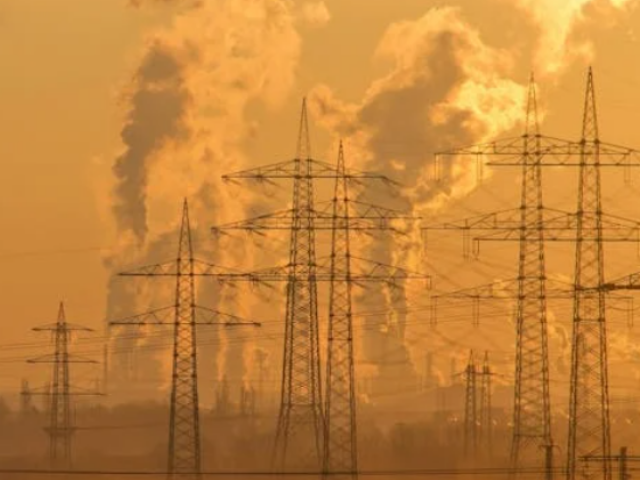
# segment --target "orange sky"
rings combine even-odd
[[[69,319],[100,328],[105,315],[106,285],[109,275],[102,258],[116,243],[116,232],[110,210],[113,181],[110,167],[123,147],[119,136],[128,109],[126,94],[148,36],[165,26],[170,33],[181,8],[150,1],[142,9],[133,8],[124,0],[0,0],[0,158],[3,166],[0,178],[0,225],[4,226],[0,242],[0,345],[31,340],[30,327],[53,320],[59,299],[67,300]],[[465,22],[478,30],[482,42],[492,49],[503,50],[513,64],[505,73],[509,79],[524,85],[534,62],[542,34],[561,21],[549,15],[538,25],[533,14],[515,6],[531,2],[505,0],[325,0],[329,18],[316,23],[300,18],[294,23],[301,42],[292,85],[283,92],[282,101],[270,105],[253,99],[247,103],[247,117],[255,123],[253,134],[240,142],[240,149],[252,165],[289,158],[294,151],[297,116],[301,96],[324,83],[340,101],[360,104],[369,89],[393,70],[393,60],[374,55],[386,29],[395,22],[416,21],[435,7],[456,6]],[[586,64],[591,61],[595,67],[603,137],[614,143],[640,147],[636,129],[640,122],[640,68],[636,35],[640,35],[640,6],[633,0],[620,10],[613,10],[604,0],[588,5],[583,17],[572,26],[566,50],[587,41],[592,45],[593,58],[567,57],[561,71],[540,75],[542,104],[547,114],[544,132],[571,138],[578,137],[581,99]],[[494,184],[505,202],[518,200],[512,174],[499,174],[477,194],[475,208],[494,208],[497,202],[486,193]],[[7,364],[0,366],[0,390],[17,388],[24,366]],[[314,125],[312,132],[316,152],[332,158],[330,132]],[[571,194],[561,194],[562,182],[551,179],[550,197],[564,200],[566,209],[573,206]],[[620,208],[627,214],[640,213],[632,206],[632,189],[627,197],[618,198],[611,208]],[[178,215],[180,200],[189,191],[175,191],[175,202],[159,187],[163,194],[160,204],[174,205]],[[159,213],[157,207],[152,229],[173,216],[174,211]],[[204,225],[212,222],[206,218],[197,219]],[[614,268],[624,271],[624,263]]]

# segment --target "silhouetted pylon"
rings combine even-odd
[[[596,104],[592,70],[589,69],[584,109],[582,137],[581,144],[577,215],[577,237],[574,284],[575,290],[573,320],[570,405],[568,447],[568,479],[573,480],[577,473],[577,465],[581,457],[592,456],[609,457],[611,453],[609,411],[605,306],[603,233],[602,220],[600,165],[600,145]],[[610,464],[607,460],[598,464],[600,478],[607,480],[611,478]]]
[[[531,457],[539,454],[540,445],[551,444],[551,426],[548,359],[546,274],[543,225],[542,175],[540,163],[541,149],[537,112],[537,102],[535,85],[532,76],[527,105],[526,129],[523,138],[523,150],[524,154],[522,176],[521,221],[518,286],[516,352],[516,360],[514,406],[514,429],[511,450],[511,467],[518,468],[523,454]],[[523,452],[528,448],[531,452]]]
[[[516,345],[514,387],[513,431],[510,459],[511,467],[542,465],[542,453],[539,446],[549,444],[551,433],[547,325],[547,297],[571,299],[574,292],[570,285],[555,285],[548,292],[546,276],[544,237],[545,226],[542,187],[541,159],[543,150],[570,145],[571,142],[541,135],[539,131],[536,85],[532,74],[528,90],[524,131],[521,136],[445,152],[438,155],[468,155],[476,158],[487,155],[505,158],[518,157],[518,164],[521,168],[521,198],[519,208],[492,213],[437,228],[462,230],[465,235],[465,257],[469,256],[470,241],[466,236],[470,230],[488,231],[487,237],[491,238],[497,229],[505,230],[505,239],[519,242],[518,278],[433,297],[435,306],[443,298],[471,299],[474,303],[474,324],[480,319],[480,300],[507,299],[516,299]]]
[[[332,270],[332,257],[316,259],[315,238],[318,230],[335,231],[335,222],[331,202],[320,209],[316,208],[314,197],[314,181],[319,178],[344,181],[370,179],[389,181],[385,176],[368,172],[340,171],[333,165],[311,158],[306,104],[303,100],[296,159],[223,176],[225,180],[252,179],[263,181],[279,179],[293,180],[292,208],[243,221],[217,227],[212,230],[218,233],[230,230],[259,231],[284,230],[290,233],[289,260],[286,265],[240,274],[221,274],[216,277],[222,281],[285,282],[287,291],[281,398],[273,457],[273,466],[280,470],[292,467],[317,470],[322,469],[325,425],[321,391],[318,330],[317,282],[345,282],[348,274],[352,282],[384,282],[389,284],[412,278],[425,279],[425,275],[408,272],[401,268],[355,257],[350,257],[350,272]],[[411,218],[389,209],[359,202],[351,202],[357,211],[350,219],[349,230],[394,230],[390,220],[401,218]]]
[[[188,204],[185,199],[183,207],[177,260],[166,264],[158,264],[119,274],[125,276],[164,277],[175,277],[175,301],[174,305],[124,319],[110,322],[111,325],[173,325],[172,379],[170,405],[170,423],[168,449],[168,470],[170,479],[201,479],[201,438],[199,418],[197,351],[197,325],[256,325],[255,321],[246,323],[238,317],[197,306],[195,299],[195,276],[208,276],[213,266],[194,259],[191,235]]]
[[[494,375],[491,369],[489,361],[489,353],[485,351],[485,355],[480,376],[481,380],[480,393],[479,423],[480,427],[479,442],[481,443],[483,452],[488,460],[491,460],[493,455],[493,428],[492,405],[492,376]]]
[[[98,363],[94,361],[78,356],[69,354],[69,344],[72,333],[78,331],[91,332],[91,329],[77,325],[68,324],[66,320],[64,304],[60,301],[57,320],[54,324],[33,328],[37,332],[51,332],[54,339],[54,354],[28,360],[28,363],[49,363],[53,365],[52,377],[50,392],[45,392],[49,400],[49,425],[45,429],[49,436],[49,456],[51,466],[55,468],[70,468],[72,463],[72,442],[75,431],[72,412],[71,399],[73,395],[95,395],[99,393],[86,391],[76,392],[71,390],[69,365],[73,363]]]
[[[353,334],[350,232],[349,196],[347,181],[345,175],[345,162],[342,141],[339,151],[337,170],[340,175],[336,179],[333,203],[334,228],[332,237],[331,270],[333,277],[330,283],[329,316],[327,354],[327,383],[325,409],[326,423],[323,470],[326,475],[335,472],[340,472],[352,478],[357,478],[358,466],[355,375]]]
[[[479,427],[477,395],[477,366],[474,359],[474,354],[471,350],[468,363],[464,373],[465,377],[465,401],[463,441],[464,439],[464,454],[466,458],[476,459],[478,451],[478,433]]]
[[[293,211],[289,258],[291,280],[287,285],[287,307],[285,323],[285,341],[280,409],[275,442],[275,465],[285,467],[288,449],[293,446],[305,448],[311,458],[310,465],[320,466],[322,457],[323,431],[322,395],[321,391],[318,322],[317,285],[315,278],[316,269],[315,230],[311,213],[314,209],[314,194],[307,113],[306,98],[303,102],[295,162],[297,171],[294,182]]]
[[[606,346],[604,265],[602,245],[604,241],[638,242],[639,222],[602,213],[601,200],[600,167],[640,167],[640,151],[599,140],[592,69],[589,69],[581,141],[573,142],[536,135],[534,151],[525,156],[513,139],[463,149],[448,154],[492,155],[489,165],[526,167],[533,157],[535,167],[570,166],[579,168],[578,201],[577,211],[569,213],[541,208],[536,213],[531,206],[537,204],[533,195],[519,214],[530,208],[532,245],[544,236],[544,240],[576,243],[575,280],[569,291],[566,287],[550,289],[547,282],[546,297],[566,298],[569,293],[574,303],[574,332],[573,337],[568,459],[567,469],[569,480],[574,480],[578,467],[578,458],[600,456],[608,458],[610,449],[610,433],[608,415],[608,392]],[[534,365],[544,365],[541,361],[547,354],[540,344],[526,343],[518,346],[518,350],[529,351],[528,360],[519,363],[517,351],[516,360],[517,364],[513,464],[521,467],[519,443],[528,442],[521,415],[531,418],[548,418],[548,409],[527,410],[523,402],[527,395],[518,387],[518,377],[532,379],[531,387],[542,379],[538,368],[528,369]],[[477,230],[485,233],[474,238],[474,246],[483,240],[496,241],[512,240],[527,230],[526,224],[517,225],[515,212],[504,211],[474,218],[461,225],[448,225],[439,228],[456,228],[464,231]],[[529,285],[533,288],[521,290],[522,274],[518,280],[518,288],[509,280],[497,288],[469,289],[448,295],[478,300],[496,297],[498,290],[504,298],[528,299],[531,312],[538,311],[537,319],[542,319],[542,297],[533,276]],[[597,468],[602,479],[609,480],[611,475],[609,464],[605,460]],[[553,445],[550,441],[538,442],[545,438],[535,433],[539,453],[545,445]],[[542,398],[541,389],[530,389],[531,398]],[[544,274],[539,273],[537,283],[543,286]],[[542,258],[531,255],[531,260],[539,265]],[[540,175],[531,168],[530,179]],[[521,249],[521,274],[524,259]],[[519,337],[524,341],[525,337],[519,330]],[[524,302],[517,310],[523,312]],[[519,426],[522,433],[518,442]]]

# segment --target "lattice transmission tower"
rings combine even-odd
[[[514,404],[514,425],[511,452],[511,467],[516,468],[522,465],[523,455],[541,456],[538,446],[549,444],[551,440],[547,327],[547,294],[562,298],[571,298],[573,292],[569,285],[554,285],[552,292],[548,292],[544,248],[544,212],[540,160],[544,149],[560,144],[562,140],[542,136],[539,131],[536,88],[532,77],[529,86],[526,105],[525,128],[522,136],[440,153],[439,156],[471,156],[479,159],[487,155],[501,155],[521,157],[521,195],[520,208],[487,214],[457,222],[426,229],[450,229],[461,230],[464,235],[464,254],[468,259],[471,248],[470,232],[488,230],[491,236],[496,226],[513,229],[513,239],[519,243],[519,269],[517,278],[433,297],[434,313],[441,298],[471,299],[474,303],[474,323],[478,323],[480,312],[479,301],[500,298],[517,299],[516,316],[516,356]]]
[[[391,220],[396,219],[415,221],[418,217],[409,217],[378,206],[351,201],[343,144],[340,142],[333,202],[332,236],[329,279],[330,285],[328,338],[327,345],[327,366],[325,412],[325,442],[323,468],[325,476],[339,475],[353,479],[357,478],[358,470],[356,377],[354,348],[352,291],[357,279],[362,282],[382,282],[393,288],[405,280],[426,280],[429,286],[429,276],[355,257],[351,253],[351,230],[394,230]],[[375,268],[364,275],[353,275],[353,264],[364,263],[373,264]],[[366,219],[381,223],[365,226],[362,213],[352,214],[352,209],[364,206],[368,212]]]
[[[468,458],[476,459],[478,451],[479,424],[478,417],[478,409],[477,380],[478,372],[473,351],[471,351],[467,365],[464,372],[465,388],[464,419],[464,430],[463,435],[464,455]]]
[[[391,181],[379,174],[349,170],[339,171],[336,166],[311,158],[306,104],[303,100],[296,159],[223,176],[226,180],[249,179],[267,181],[278,179],[293,179],[293,193],[292,208],[234,223],[215,227],[214,232],[221,233],[235,230],[253,232],[274,231],[288,231],[290,235],[289,262],[284,265],[242,274],[221,274],[217,277],[222,281],[285,282],[287,295],[281,395],[272,466],[281,469],[292,467],[318,469],[323,467],[326,423],[324,419],[321,386],[318,328],[317,282],[351,282],[355,283],[382,282],[392,285],[397,282],[409,279],[426,279],[425,275],[354,256],[350,257],[350,272],[339,271],[331,256],[316,258],[316,231],[335,231],[334,202],[315,203],[314,180],[325,179],[343,182],[369,180]],[[413,218],[393,210],[357,201],[348,200],[353,212],[349,218],[349,231],[394,230],[393,220]]]
[[[69,469],[72,465],[72,452],[73,438],[75,430],[72,400],[73,396],[90,395],[99,395],[99,393],[71,386],[70,364],[96,364],[96,361],[69,353],[69,343],[74,332],[93,332],[90,328],[67,323],[65,312],[64,303],[60,302],[56,323],[33,328],[34,332],[50,332],[54,342],[54,353],[27,360],[30,364],[52,364],[52,380],[49,388],[31,391],[32,395],[45,395],[49,401],[48,406],[49,424],[45,429],[49,437],[49,455],[50,465],[54,468]]]
[[[144,326],[173,326],[172,378],[170,400],[170,423],[168,447],[168,478],[175,480],[196,480],[201,478],[201,437],[199,416],[197,345],[197,326],[221,325],[230,326],[250,325],[257,326],[258,322],[247,322],[236,316],[219,312],[196,304],[195,276],[209,276],[218,271],[218,267],[194,258],[188,204],[185,199],[183,206],[177,260],[166,263],[147,266],[118,274],[123,276],[168,278],[175,278],[175,301],[173,305],[123,319],[111,321],[110,325]]]
[[[325,404],[326,425],[323,464],[324,475],[334,472],[343,472],[357,479],[358,465],[355,373],[353,331],[350,229],[349,187],[345,175],[345,163],[343,146],[341,141],[337,166],[338,177],[336,178],[333,202],[333,219],[331,261],[331,271],[327,355],[326,395]]]
[[[575,142],[540,135],[537,128],[535,91],[532,84],[529,95],[525,133],[518,144],[518,139],[502,140],[445,153],[449,155],[472,155],[478,158],[489,156],[488,166],[517,166],[523,168],[521,209],[493,213],[436,228],[461,229],[465,235],[465,247],[468,254],[471,243],[477,247],[481,241],[518,241],[520,245],[519,276],[515,279],[443,295],[456,298],[465,298],[474,300],[474,316],[478,315],[480,300],[500,298],[517,298],[517,317],[516,370],[514,404],[514,431],[512,443],[511,462],[515,472],[533,460],[538,467],[544,463],[544,446],[552,445],[548,385],[548,359],[546,333],[546,302],[547,298],[576,299],[584,294],[575,286],[547,279],[544,261],[544,241],[572,242],[580,246],[586,238],[594,244],[600,244],[604,241],[623,242],[637,242],[640,223],[594,211],[586,216],[599,217],[600,233],[592,226],[584,226],[584,194],[580,195],[577,213],[568,213],[543,207],[542,200],[541,166],[578,166],[582,172],[587,170],[582,162],[584,147],[590,140]],[[583,184],[599,170],[599,166],[636,166],[637,159],[633,150],[600,142],[599,154],[605,158],[592,172],[581,174],[579,192],[585,192]],[[589,101],[585,111],[585,125],[596,113]],[[593,97],[593,77],[590,69],[588,79],[587,97]],[[472,240],[469,235],[471,230],[479,232]],[[592,189],[586,189],[593,198],[596,192]],[[575,463],[570,463],[570,470],[575,472]]]
[[[463,451],[466,458],[476,461],[481,458],[490,459],[492,455],[492,405],[491,378],[494,374],[490,368],[488,351],[486,352],[482,364],[478,363],[472,350],[466,367],[462,375],[464,376],[465,392],[463,434]]]
[[[492,400],[492,376],[494,376],[490,365],[489,356],[489,352],[485,352],[484,358],[480,372],[481,385],[480,383],[479,430],[479,441],[482,445],[485,458],[489,460],[493,457],[493,423]]]

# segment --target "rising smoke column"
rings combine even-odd
[[[208,227],[243,217],[245,208],[253,202],[250,194],[232,198],[219,179],[223,173],[247,167],[250,163],[241,148],[255,126],[246,116],[247,104],[258,101],[270,108],[279,107],[293,85],[300,49],[300,39],[296,29],[296,13],[300,13],[293,2],[286,0],[226,0],[199,2],[174,0],[183,8],[173,20],[171,27],[151,35],[141,55],[130,86],[125,92],[127,111],[121,135],[124,150],[114,160],[113,212],[122,246],[105,262],[113,273],[122,270],[124,258],[127,266],[153,263],[174,256],[175,243],[168,239],[177,237],[177,219],[182,198],[188,196],[196,230],[196,247],[200,256],[215,263],[230,265],[250,265],[251,257],[237,242],[222,255],[208,233]],[[122,317],[135,311],[135,291],[115,278],[109,285],[108,318]],[[203,287],[200,296],[204,305],[250,316],[249,305],[232,302],[235,293],[225,293],[211,285]],[[234,343],[234,351],[228,351],[237,375],[243,376],[243,345]],[[169,292],[154,294],[151,303],[170,304]],[[305,15],[316,22],[323,11],[320,7],[305,10]],[[164,2],[136,1],[141,6]],[[224,359],[220,358],[219,370],[224,369]],[[162,359],[163,366],[168,367],[168,359]]]
[[[599,22],[618,15],[627,13],[638,4],[637,0],[520,0],[507,0],[510,4],[514,4],[525,11],[536,25],[539,32],[536,49],[536,54],[533,64],[538,75],[556,75],[562,72],[575,60],[580,58],[587,63],[591,62],[594,57],[594,47],[589,40],[582,38],[575,38],[575,32],[591,18]]]
[[[506,133],[521,121],[523,113],[524,86],[512,80],[512,64],[519,59],[519,52],[487,46],[474,28],[465,22],[459,10],[454,8],[430,9],[421,19],[396,23],[388,28],[378,47],[377,56],[392,61],[393,67],[388,74],[372,82],[359,104],[339,101],[328,86],[318,86],[312,104],[314,112],[335,136],[349,137],[350,162],[361,160],[359,167],[382,171],[407,186],[396,205],[423,214],[438,208],[451,199],[470,191],[475,183],[469,168],[454,162],[442,173],[444,182],[437,185],[429,181],[432,153],[452,147],[479,142]],[[538,28],[533,65],[543,78],[556,78],[576,59],[592,59],[594,54],[590,43],[575,38],[574,32],[590,16],[598,14],[609,16],[638,4],[633,0],[570,0],[559,2],[552,0],[518,0],[508,5],[523,10]],[[405,317],[396,310],[405,304],[396,300],[392,319],[394,340],[389,340],[389,333],[376,331],[365,334],[364,358],[373,361],[379,351],[387,349],[396,354],[396,362],[407,357],[403,336]],[[415,234],[407,238],[398,238],[399,243],[379,244],[371,253],[376,259],[394,261],[413,267],[420,268],[419,237]],[[373,297],[385,298],[383,309],[391,305],[390,296],[379,290]],[[394,343],[391,349],[381,346],[384,342]]]
[[[389,200],[392,206],[419,214],[443,199],[468,191],[474,185],[470,172],[454,163],[444,174],[444,189],[430,181],[433,153],[455,145],[472,143],[512,128],[522,116],[523,87],[507,78],[511,61],[507,52],[494,49],[484,44],[476,30],[463,21],[459,10],[453,8],[431,9],[418,20],[396,23],[389,27],[380,42],[376,55],[392,62],[391,72],[372,83],[359,104],[347,104],[336,99],[328,86],[318,86],[311,98],[313,111],[324,125],[338,136],[349,138],[348,157],[352,166],[383,172],[405,186],[399,197]],[[375,292],[367,291],[367,298],[378,298],[378,302],[367,301],[361,308],[392,311],[387,322],[381,328],[379,319],[366,320],[362,351],[365,361],[377,365],[386,389],[412,388],[413,381],[402,386],[390,384],[392,378],[411,378],[414,371],[405,341],[406,315],[401,310],[407,306],[407,296],[401,292],[392,294],[380,286]],[[387,263],[395,263],[421,271],[419,233],[378,242],[366,255]]]
[[[129,96],[130,109],[121,136],[126,150],[114,161],[113,172],[116,179],[115,198],[113,210],[119,232],[131,232],[139,242],[144,242],[148,231],[147,206],[147,190],[149,179],[149,170],[153,167],[154,156],[160,155],[168,143],[185,141],[190,136],[191,130],[186,118],[192,98],[185,84],[185,67],[179,53],[174,51],[158,38],[150,43],[135,74],[133,89]]]

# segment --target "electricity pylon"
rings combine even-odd
[[[329,316],[327,354],[326,398],[325,402],[326,428],[324,439],[323,471],[326,475],[333,472],[341,472],[353,479],[357,478],[358,465],[355,375],[353,333],[350,230],[349,190],[345,175],[345,163],[343,146],[341,141],[339,152],[333,203],[333,220],[331,262],[332,279],[330,283]],[[344,273],[344,281],[339,278]]]
[[[477,375],[478,373],[473,351],[471,350],[468,363],[464,373],[465,379],[465,399],[464,422],[464,455],[468,458],[476,459],[478,451],[478,436],[479,424],[478,420],[477,387]]]
[[[96,361],[69,353],[69,343],[73,332],[92,332],[93,330],[83,326],[66,323],[64,304],[60,301],[57,320],[54,324],[33,328],[37,332],[51,332],[54,340],[54,353],[33,359],[28,359],[27,363],[38,364],[47,363],[53,365],[52,378],[50,391],[36,391],[30,393],[47,395],[49,400],[49,425],[45,429],[49,437],[49,456],[51,468],[70,468],[72,463],[72,442],[75,429],[73,420],[71,400],[72,396],[85,395],[99,395],[99,393],[85,390],[72,389],[69,364],[96,364]]]
[[[173,325],[173,351],[172,378],[170,404],[170,423],[168,449],[168,478],[172,480],[197,480],[201,478],[201,441],[199,419],[198,383],[197,364],[197,325],[223,325],[228,326],[259,325],[255,322],[246,322],[236,316],[220,312],[196,305],[195,298],[195,276],[207,276],[213,270],[218,270],[213,265],[194,259],[187,200],[183,205],[177,261],[153,265],[118,274],[124,276],[163,277],[175,277],[175,304],[170,306],[120,320],[111,321],[110,325],[162,326]]]
[[[479,436],[479,440],[486,452],[486,459],[491,460],[493,453],[493,429],[492,406],[492,376],[494,375],[491,369],[489,361],[489,353],[485,351],[485,354],[480,375],[481,380],[480,391]]]
[[[557,139],[540,135],[537,113],[537,100],[535,84],[532,76],[528,92],[524,133],[521,137],[445,152],[439,155],[471,155],[477,158],[484,155],[508,153],[521,156],[522,173],[521,178],[521,201],[519,209],[489,214],[436,228],[459,229],[464,233],[464,256],[469,257],[469,231],[493,227],[496,216],[502,220],[498,225],[504,228],[504,217],[510,218],[508,222],[519,235],[513,239],[519,241],[519,271],[516,279],[463,290],[443,295],[444,297],[473,299],[474,305],[473,323],[479,322],[479,300],[494,299],[501,296],[517,299],[516,330],[516,356],[514,404],[514,425],[511,452],[511,465],[513,469],[521,465],[524,449],[530,446],[530,454],[539,455],[538,445],[551,443],[547,326],[547,295],[545,258],[544,254],[542,180],[540,162],[544,143],[545,148],[564,143]],[[568,286],[556,286],[552,295],[570,299],[573,292]],[[433,296],[433,316],[440,296]]]
[[[530,452],[540,457],[543,445],[551,445],[548,394],[548,357],[546,345],[546,298],[574,298],[574,327],[583,309],[583,298],[593,295],[584,291],[584,267],[591,271],[587,276],[600,276],[596,272],[603,267],[596,261],[587,261],[581,252],[576,258],[576,281],[569,287],[559,283],[551,289],[546,284],[543,241],[561,241],[576,242],[578,253],[588,244],[590,254],[597,257],[603,241],[622,242],[638,242],[640,223],[616,216],[604,215],[600,208],[599,167],[623,167],[640,166],[638,151],[585,137],[577,143],[539,135],[535,118],[535,91],[530,88],[526,129],[523,147],[519,147],[516,139],[508,139],[446,153],[452,155],[492,156],[487,165],[502,166],[518,166],[524,169],[521,209],[497,212],[438,228],[461,229],[465,235],[465,251],[468,255],[470,243],[477,247],[481,241],[507,241],[516,240],[520,242],[519,279],[454,293],[450,296],[472,298],[476,302],[480,299],[503,297],[516,298],[518,302],[514,426],[511,460],[514,469],[522,466],[523,448],[535,446]],[[542,207],[541,170],[545,166],[580,166],[579,206],[576,213],[567,213]],[[587,101],[585,108],[583,136],[593,131],[596,120],[592,73],[590,69],[588,78]],[[603,446],[609,442],[608,421],[602,421],[602,428],[597,428],[577,442],[588,452],[591,448],[586,446],[593,435],[603,437]],[[575,474],[575,436],[570,430],[570,448],[569,475],[572,480]],[[595,149],[598,159],[591,167],[584,159],[592,156]],[[608,410],[604,394],[600,411]],[[471,241],[469,234],[471,230],[480,231]],[[604,296],[594,302],[604,308]],[[609,478],[608,468],[604,464],[603,477]],[[596,419],[591,408],[590,422]],[[606,364],[606,355],[600,360]],[[606,381],[601,387],[606,391]],[[575,416],[571,424],[575,427]]]
[[[292,208],[243,221],[215,227],[214,232],[237,230],[256,232],[272,230],[285,230],[290,232],[289,262],[285,265],[243,274],[222,274],[217,277],[225,281],[282,282],[287,283],[287,300],[280,409],[274,447],[273,466],[283,470],[294,463],[297,468],[322,468],[325,425],[322,404],[318,331],[317,282],[346,282],[348,278],[352,283],[384,282],[390,285],[412,278],[426,279],[423,275],[392,266],[356,257],[350,257],[350,271],[337,271],[331,257],[317,259],[315,241],[317,230],[333,231],[335,227],[332,202],[317,210],[314,195],[314,179],[342,179],[346,182],[370,179],[390,182],[387,178],[379,174],[349,170],[339,171],[335,166],[313,159],[311,155],[306,105],[303,100],[296,159],[223,176],[226,180],[249,179],[268,181],[279,179],[293,179],[293,195]],[[392,220],[410,218],[388,209],[354,201],[356,213],[349,221],[350,231],[393,230]]]
[[[574,480],[577,460],[581,455],[599,455],[606,457],[611,455],[608,386],[608,370],[605,310],[604,277],[604,259],[600,169],[600,145],[595,94],[592,73],[590,69],[585,100],[580,158],[580,171],[577,218],[577,239],[574,283],[575,291],[573,321],[570,404],[568,450],[568,480]],[[610,462],[606,461],[602,465],[601,476],[606,480],[611,478]],[[591,232],[591,238],[585,238],[586,232]]]
[[[470,354],[467,366],[463,372],[465,384],[465,399],[463,445],[465,457],[478,461],[480,450],[486,453],[485,457],[490,460],[492,453],[492,427],[491,378],[494,374],[490,370],[488,351],[486,352],[481,366],[476,362],[473,349]]]
[[[578,204],[576,213],[571,217],[576,227],[576,257],[575,262],[571,378],[567,471],[568,480],[574,480],[578,474],[578,460],[585,457],[610,457],[611,447],[609,415],[608,375],[603,242],[612,240],[610,230],[611,223],[625,223],[628,227],[631,222],[623,222],[617,217],[603,215],[600,173],[603,166],[629,167],[640,167],[640,151],[605,143],[600,140],[593,73],[589,68],[584,104],[582,138],[571,146],[568,159],[560,163],[579,166]],[[597,466],[594,471],[590,471],[590,463],[586,462],[580,473],[584,476],[592,475],[607,480],[611,478],[611,463],[605,460]],[[625,236],[612,236],[615,241],[638,241],[638,224]]]

